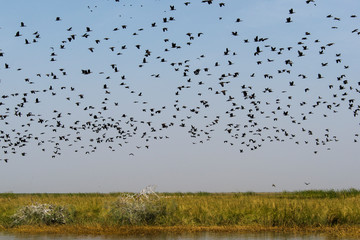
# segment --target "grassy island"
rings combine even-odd
[[[177,233],[206,231],[221,232],[257,232],[264,231],[322,233],[346,236],[360,236],[360,191],[353,189],[340,191],[330,190],[326,191],[314,190],[297,192],[263,193],[248,192],[244,193],[208,193],[204,192],[192,193],[160,193],[144,196],[128,193],[111,193],[107,194],[93,193],[63,194],[20,194],[4,193],[0,194],[0,231],[7,232],[42,233],[111,234],[153,234],[166,232]]]

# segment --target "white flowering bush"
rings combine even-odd
[[[26,206],[22,207],[11,217],[14,225],[22,225],[43,224],[47,225],[62,224],[66,224],[70,219],[70,213],[67,208],[63,206],[59,206],[51,204],[33,204],[35,205]]]
[[[125,225],[154,224],[156,220],[161,217],[166,215],[166,205],[162,200],[153,190],[155,186],[148,186],[139,193],[135,194],[128,194],[120,197],[110,205],[110,209],[109,213],[112,218],[118,223]]]

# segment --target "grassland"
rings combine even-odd
[[[88,234],[146,234],[162,232],[172,232],[176,233],[185,232],[210,231],[221,232],[253,232],[266,231],[289,232],[318,232],[339,235],[360,236],[360,191],[353,189],[340,191],[312,191],[269,193],[207,193],[203,192],[195,193],[159,193],[160,198],[153,202],[149,202],[150,206],[143,209],[137,220],[128,220],[137,212],[124,213],[124,211],[118,211],[118,201],[123,197],[124,193],[99,194],[100,193],[78,194],[0,194],[0,231],[33,233],[38,232],[56,233],[60,232]],[[35,222],[19,224],[14,224],[14,214],[22,207],[36,204],[50,204],[67,207],[68,215],[68,221],[62,224]]]

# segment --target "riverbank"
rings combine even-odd
[[[29,233],[55,233],[108,235],[146,235],[164,233],[172,233],[176,234],[198,232],[236,232],[243,233],[272,232],[295,233],[323,233],[328,235],[360,237],[360,191],[352,189],[341,191],[315,191],[268,193],[169,193],[162,193],[150,200],[132,199],[130,202],[128,197],[134,195],[122,193],[100,194],[95,193],[91,194],[0,194],[0,231],[6,232]],[[44,222],[43,217],[25,211],[31,218],[19,218],[19,210],[26,206],[50,206],[62,212],[51,215],[50,221]],[[52,219],[59,215],[64,216],[60,223]]]
[[[91,235],[95,236],[100,235],[127,236],[151,236],[163,234],[170,234],[179,235],[183,234],[207,232],[216,233],[229,233],[233,234],[240,233],[238,234],[251,233],[271,233],[294,234],[305,235],[320,234],[325,236],[338,237],[349,237],[356,238],[360,237],[360,227],[345,227],[341,226],[331,227],[309,227],[301,228],[295,227],[291,228],[283,227],[244,226],[205,226],[201,227],[181,226],[164,227],[160,226],[125,226],[119,227],[111,226],[113,227],[105,226],[22,226],[13,228],[2,231],[7,233],[28,234],[44,234],[67,235]]]

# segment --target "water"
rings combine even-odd
[[[176,235],[168,234],[152,236],[130,236],[126,237],[120,236],[91,236],[57,235],[47,235],[17,234],[6,234],[0,233],[0,240],[67,240],[122,240],[120,239],[129,240],[142,240],[146,239],[155,240],[330,240],[341,239],[337,238],[328,237],[321,235],[296,235],[286,234],[270,233],[248,234],[230,234],[208,233],[188,234]],[[344,238],[340,238],[344,240]]]

